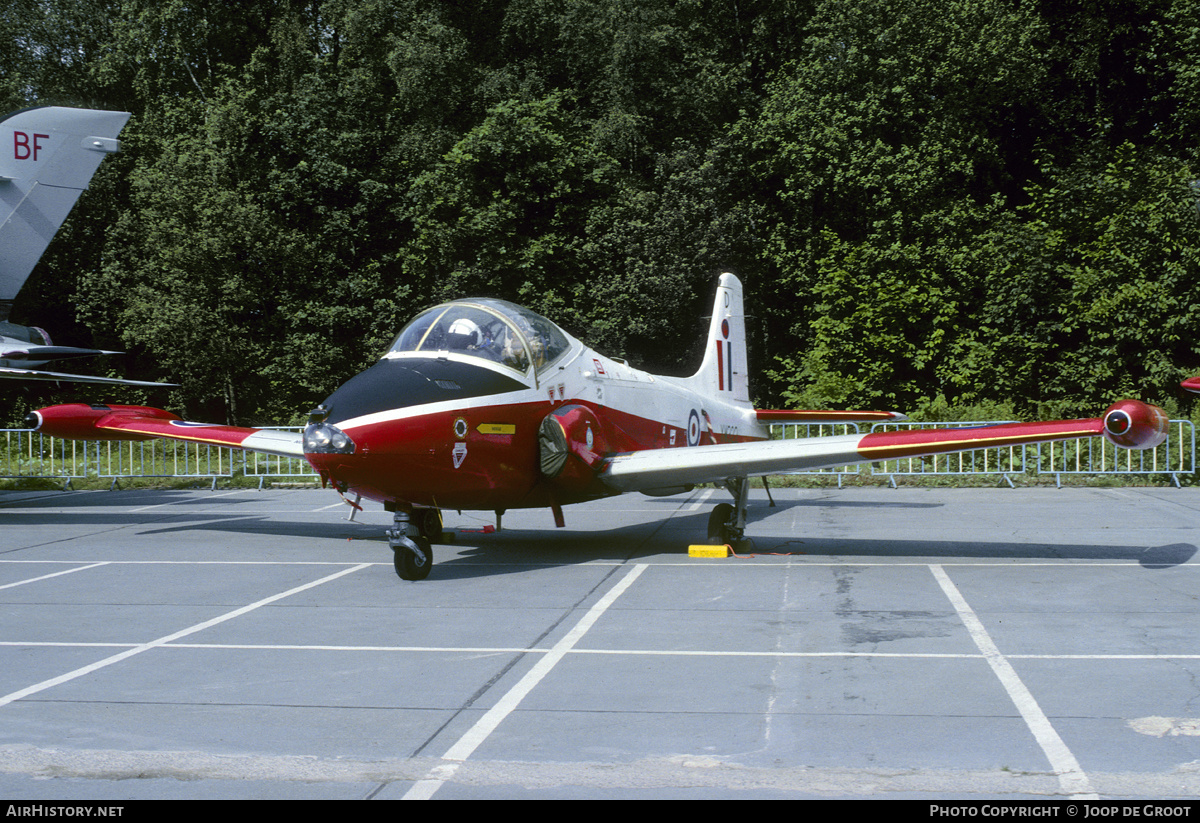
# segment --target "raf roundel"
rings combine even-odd
[[[690,411],[687,436],[687,441],[689,446],[695,446],[699,444],[701,428],[698,411],[694,409]]]

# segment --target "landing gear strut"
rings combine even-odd
[[[723,503],[716,506],[710,515],[708,526],[708,539],[710,544],[719,545],[726,544],[737,548],[744,540],[749,489],[749,480],[744,477],[732,477],[726,479],[724,485],[734,498],[734,504]]]
[[[386,532],[389,545],[394,554],[394,567],[397,575],[403,579],[413,581],[425,579],[429,575],[433,562],[432,544],[429,538],[422,533],[422,528],[412,522],[412,510],[407,505],[397,504],[393,514],[393,528]],[[428,518],[424,518],[422,525],[428,522]],[[437,519],[440,527],[440,514]]]

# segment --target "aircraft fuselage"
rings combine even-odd
[[[767,434],[748,411],[689,389],[685,380],[653,375],[604,356],[565,336],[569,345],[554,364],[519,375],[502,365],[448,349],[436,354],[393,353],[337,390],[324,404],[331,422],[355,443],[354,453],[305,453],[308,460],[328,481],[373,500],[406,502],[419,507],[498,510],[567,504],[617,493],[596,479],[598,456],[647,449],[676,448],[763,438]],[[543,463],[552,445],[543,434],[547,426],[556,424],[563,430],[564,466],[551,477]]]

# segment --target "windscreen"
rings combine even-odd
[[[567,338],[553,323],[537,314],[503,300],[484,299],[443,304],[421,313],[403,328],[390,348],[390,352],[453,352],[497,362],[525,374],[531,366],[538,371],[558,359],[570,347]]]

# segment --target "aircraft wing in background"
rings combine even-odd
[[[176,384],[158,382],[140,381],[56,372],[34,369],[26,369],[0,366],[0,379],[13,379],[42,381],[91,383],[134,386],[153,387],[159,388],[176,386]]]

